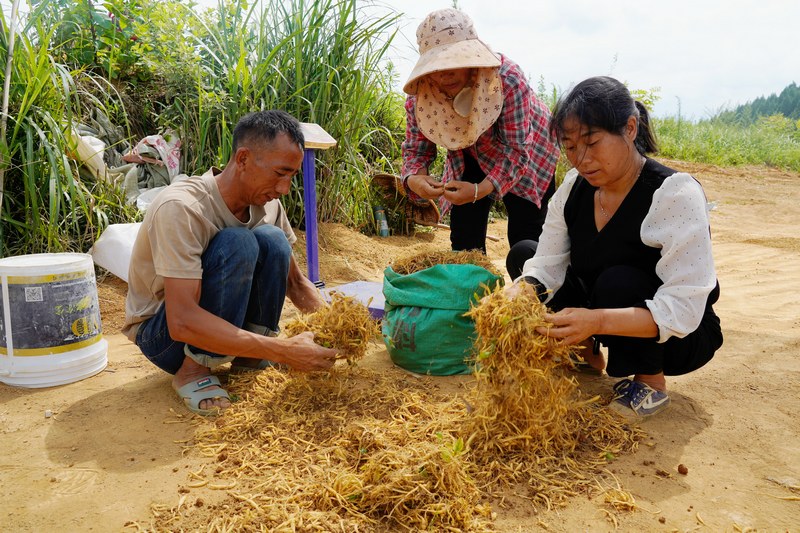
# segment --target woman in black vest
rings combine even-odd
[[[539,332],[571,344],[588,346],[581,354],[595,369],[605,368],[609,376],[627,377],[615,385],[614,409],[644,417],[662,411],[669,403],[664,375],[682,375],[706,365],[723,342],[720,323],[712,307],[720,295],[713,261],[707,203],[702,187],[691,175],[671,170],[645,155],[657,151],[645,106],[634,101],[626,87],[614,78],[598,77],[585,80],[559,101],[550,128],[573,166],[552,199],[538,248],[532,241],[517,243],[509,255],[509,269],[522,273],[508,290],[512,295],[524,290],[535,294],[555,312],[547,316],[554,326]],[[600,344],[607,346],[608,364],[598,350]]]

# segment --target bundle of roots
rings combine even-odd
[[[477,457],[488,458],[505,457],[504,461],[490,461],[489,468],[496,468],[498,476],[509,472],[509,465],[517,465],[510,479],[538,478],[545,464],[556,464],[568,458],[567,468],[572,468],[574,476],[581,476],[588,463],[575,463],[573,458],[583,451],[603,452],[587,461],[599,460],[612,449],[614,453],[633,446],[641,435],[602,405],[598,396],[587,398],[583,395],[574,376],[567,371],[572,367],[571,348],[549,337],[536,332],[537,327],[550,327],[544,316],[548,309],[536,299],[523,294],[511,299],[500,288],[483,298],[468,314],[474,321],[478,336],[475,347],[476,384],[468,400],[474,410],[465,427],[471,446]]]
[[[330,305],[322,308],[315,312],[307,315],[302,315],[288,322],[284,327],[285,333],[290,337],[308,331],[313,332],[316,343],[339,351],[339,358],[343,358],[352,363],[362,358],[366,352],[369,341],[375,338],[380,333],[378,324],[370,314],[368,307],[353,297],[344,295],[334,291],[331,295]]]

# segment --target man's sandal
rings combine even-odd
[[[219,414],[222,409],[218,407],[210,409],[203,409],[198,406],[204,400],[222,399],[223,398],[230,399],[228,393],[220,387],[220,380],[216,377],[210,375],[190,382],[176,389],[177,394],[182,398],[187,408],[194,413],[205,416]],[[215,385],[221,388],[209,389],[206,388]]]

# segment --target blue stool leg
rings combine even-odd
[[[304,191],[305,222],[306,232],[306,243],[308,278],[318,287],[324,287],[324,283],[320,280],[319,271],[318,241],[317,222],[317,204],[315,186],[315,149],[305,149],[302,167]]]

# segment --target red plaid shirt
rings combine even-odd
[[[495,199],[501,198],[509,192],[534,202],[538,207],[554,173],[559,156],[559,148],[549,134],[550,110],[537,99],[520,67],[505,56],[501,56],[502,63],[499,72],[503,87],[504,102],[502,111],[496,122],[478,138],[474,145],[465,148],[478,163],[495,190],[490,196]],[[407,114],[406,138],[402,145],[403,163],[401,175],[405,178],[429,169],[437,154],[437,146],[424,136],[418,127],[415,114],[416,106],[416,96],[408,96],[405,106]],[[448,151],[442,178],[443,183],[460,179],[465,168],[463,150]],[[443,214],[450,210],[450,203],[440,197],[440,206]],[[405,186],[411,198],[417,200],[422,199]]]

